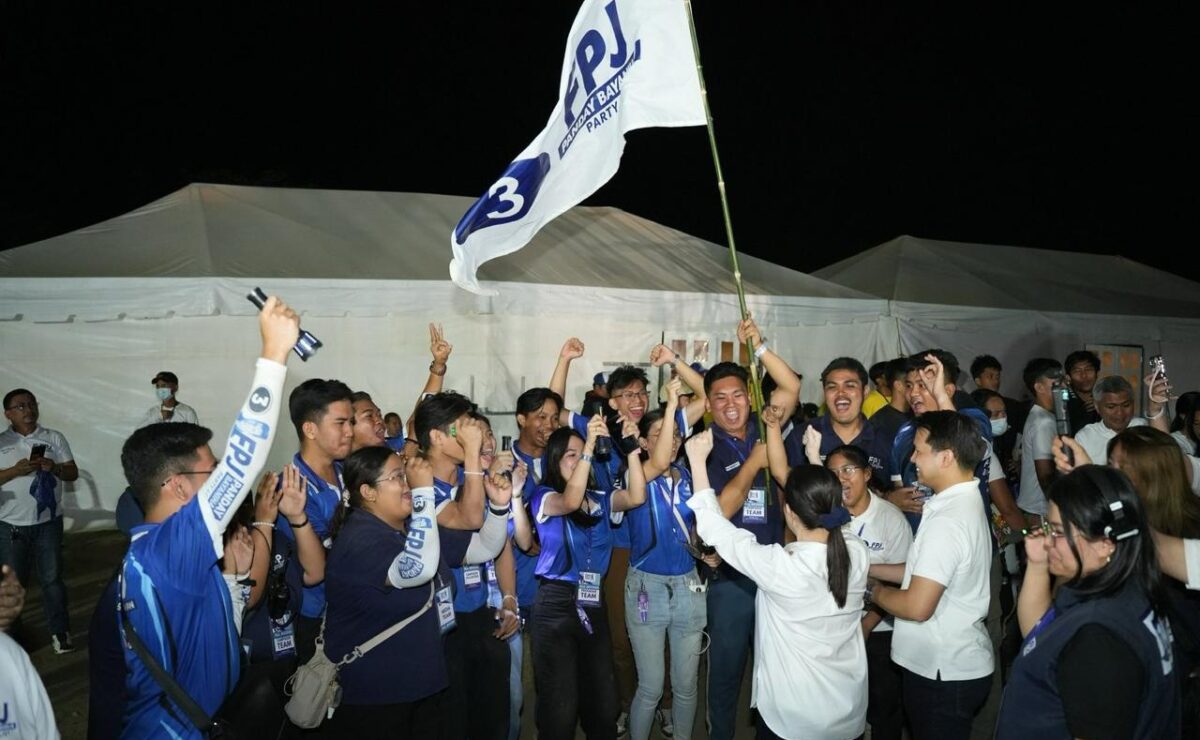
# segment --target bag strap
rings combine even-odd
[[[139,659],[147,669],[154,680],[184,713],[193,725],[202,733],[206,735],[214,728],[214,721],[158,662],[138,635],[127,615],[122,601],[117,606],[128,642]],[[121,591],[122,599],[125,594],[123,572],[120,577],[122,584]]]
[[[399,632],[430,609],[434,601],[435,589],[432,579],[430,583],[429,595],[424,605],[418,611],[396,624],[386,629],[367,641],[357,646],[338,663],[339,668],[353,662]],[[324,620],[323,618],[322,635],[324,630]]]

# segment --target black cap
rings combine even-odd
[[[152,386],[161,380],[169,385],[173,385],[178,386],[178,378],[173,372],[167,371],[161,371],[151,379]]]

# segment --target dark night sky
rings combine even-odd
[[[1094,5],[1028,9],[909,3],[763,3],[697,0],[696,16],[739,249],[808,272],[903,233],[925,237],[1120,254],[1200,280],[1200,260],[1195,259],[1197,28],[1194,10]],[[554,103],[566,35],[578,6],[575,2],[337,4],[302,0],[288,3],[109,3],[59,9],[44,3],[0,6],[0,94],[5,147],[0,177],[0,248],[63,233],[125,212],[193,181],[285,186],[479,194],[541,129]],[[704,130],[695,129],[634,131],[618,175],[587,203],[617,206],[722,244],[726,243]]]

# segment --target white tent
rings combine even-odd
[[[255,284],[282,296],[302,312],[303,324],[327,345],[310,362],[291,362],[288,388],[310,377],[336,377],[373,394],[382,408],[408,416],[429,364],[427,322],[440,321],[455,347],[445,385],[469,394],[490,413],[498,434],[514,434],[513,404],[521,390],[547,382],[563,338],[578,334],[589,348],[572,372],[568,403],[575,407],[595,372],[628,362],[645,362],[650,347],[664,338],[686,341],[688,358],[708,365],[720,359],[722,342],[733,342],[738,311],[726,249],[612,208],[575,208],[552,222],[522,251],[484,265],[479,277],[500,292],[490,299],[454,288],[447,278],[449,232],[472,200],[442,195],[260,188],[195,184],[108,222],[0,253],[0,377],[5,388],[28,387],[40,398],[43,424],[66,433],[82,471],[69,496],[65,507],[75,526],[108,521],[124,482],[119,465],[119,447],[141,414],[154,403],[149,380],[160,369],[178,373],[181,399],[197,408],[202,422],[215,430],[218,450],[248,383],[258,340],[246,294]],[[750,307],[767,335],[811,379],[830,357],[848,352],[866,359],[894,356],[898,347],[894,323],[886,318],[888,302],[744,255],[739,259]],[[277,438],[271,462],[277,470],[295,448],[286,431]],[[820,392],[810,381],[804,395],[814,399]]]
[[[1122,257],[1072,253],[1017,247],[938,241],[903,236],[816,271],[814,276],[888,300],[903,350],[910,353],[933,346],[953,350],[966,370],[973,356],[986,353],[998,357],[1005,366],[1003,392],[1018,398],[1026,395],[1020,376],[1024,364],[1033,357],[1048,356],[1061,360],[1071,351],[1092,345],[1141,347],[1145,356],[1164,354],[1176,392],[1200,388],[1200,284]]]

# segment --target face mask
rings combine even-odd
[[[1007,417],[1003,418],[990,420],[993,437],[1003,435],[1009,428]]]
[[[160,387],[156,388],[156,397],[161,401],[169,400],[172,396],[172,390],[168,387]]]

